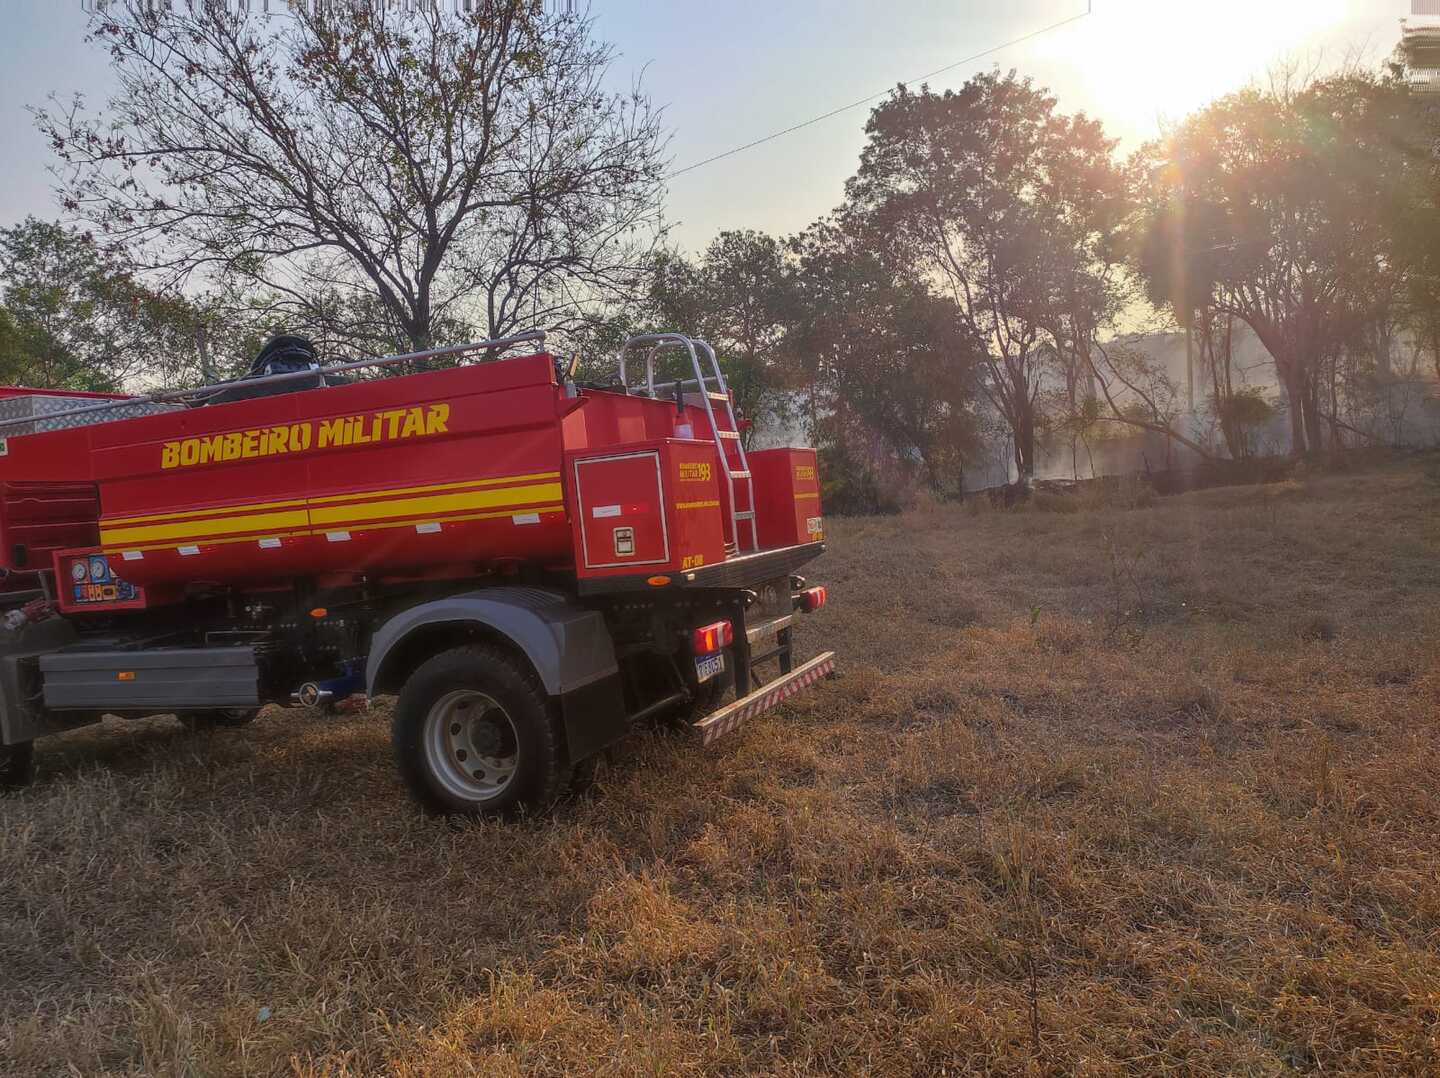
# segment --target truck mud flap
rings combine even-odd
[[[771,710],[795,694],[835,672],[834,652],[826,652],[810,660],[786,674],[694,723],[694,729],[699,732],[703,744],[707,746],[719,738],[737,729],[742,722]]]

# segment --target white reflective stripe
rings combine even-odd
[[[513,523],[517,525],[532,524],[538,524],[540,521],[540,515],[536,513],[525,513],[521,514],[513,514],[512,519]]]
[[[593,517],[598,518],[617,517],[621,515],[621,505],[614,505],[596,506],[593,510]]]
[[[197,555],[201,552],[199,546],[191,545],[181,546],[177,548],[178,553],[184,556],[190,556]]]
[[[258,541],[259,548],[264,549],[276,549],[282,547],[282,541],[278,538],[263,538]]]
[[[696,724],[702,734],[702,743],[707,746],[738,728],[741,724],[774,708],[834,671],[834,653],[827,653],[811,660],[785,677],[782,683],[757,689],[750,697],[731,703]]]
[[[415,531],[419,534],[435,534],[442,532],[442,525],[437,522],[428,522],[415,525]]]
[[[144,555],[142,551],[131,550],[122,552],[122,558],[126,561],[136,561],[143,560]]]
[[[336,531],[326,533],[327,540],[330,542],[344,542],[351,540],[351,535],[349,531]]]

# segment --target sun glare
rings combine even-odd
[[[1095,0],[1092,16],[1075,25],[1074,36],[1059,35],[1038,45],[1035,54],[1069,63],[1076,71],[1086,110],[1101,117],[1117,136],[1147,138],[1156,133],[1157,122],[1179,119],[1192,110],[1265,75],[1270,68],[1287,58],[1308,59],[1322,46],[1319,35],[1345,15],[1344,0],[1308,0],[1302,3],[1268,3],[1264,0],[1209,0],[1203,4],[1150,0]]]

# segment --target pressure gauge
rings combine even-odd
[[[89,559],[89,569],[92,582],[97,583],[104,583],[107,579],[109,574],[108,569],[108,564],[105,558],[97,555],[93,556]]]
[[[72,580],[76,583],[82,583],[86,581],[87,577],[87,564],[85,560],[77,560],[71,563],[71,570]]]

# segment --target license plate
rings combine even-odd
[[[724,655],[723,652],[695,659],[697,682],[701,684],[718,675],[724,671]]]

